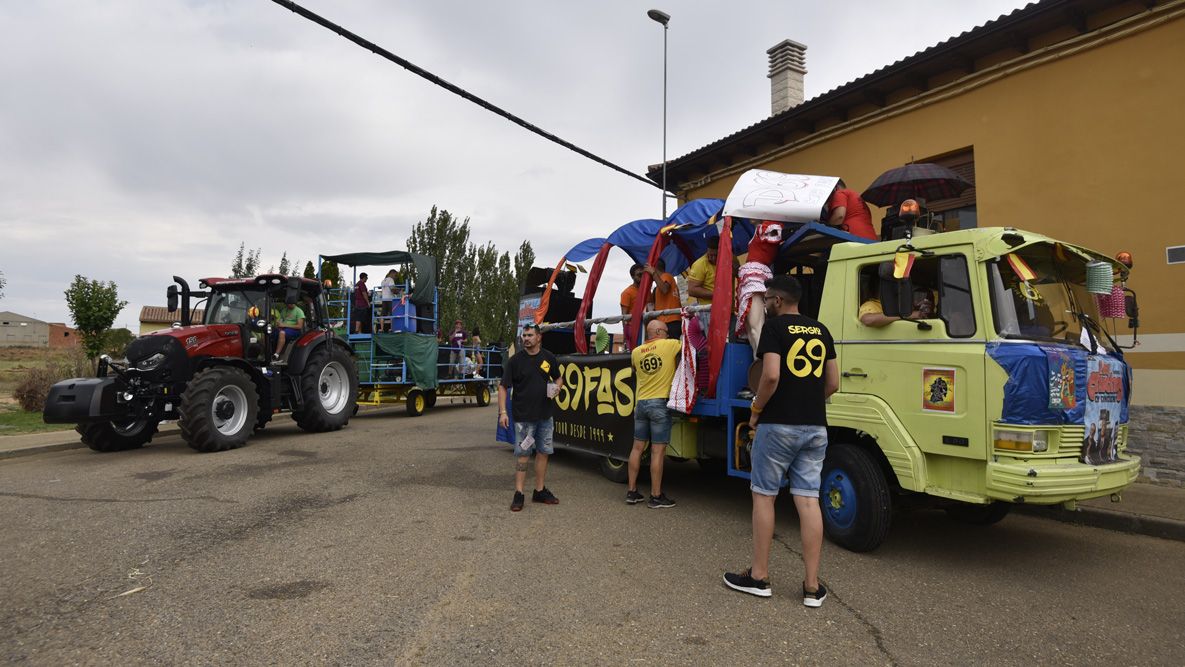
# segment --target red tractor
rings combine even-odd
[[[185,280],[175,276],[168,290],[169,312],[177,311],[180,296],[179,321],[169,328],[139,337],[127,347],[126,362],[100,358],[97,377],[65,380],[52,386],[43,414],[46,423],[75,423],[84,443],[94,450],[106,452],[137,448],[151,441],[161,420],[178,419],[182,436],[189,446],[204,453],[241,447],[255,431],[262,430],[276,412],[289,411],[301,429],[316,433],[343,428],[355,411],[359,380],[351,348],[330,329],[326,301],[319,281],[275,274],[242,279],[206,278],[199,285],[209,291],[191,291]],[[294,341],[287,342],[281,355],[276,357],[278,305],[294,303],[305,313],[304,326]],[[201,324],[192,324],[190,302],[193,297],[209,298]]]

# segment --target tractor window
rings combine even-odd
[[[210,301],[205,313],[205,324],[243,324],[260,315],[264,299],[261,291],[253,290],[238,291],[216,292],[210,297]]]

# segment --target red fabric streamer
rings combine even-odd
[[[606,242],[599,251],[591,268],[580,307],[575,320],[574,341],[578,354],[587,354],[588,348],[588,342],[585,332],[584,324],[606,262],[607,256],[612,245]]]
[[[717,381],[727,343],[734,293],[732,244],[731,239],[731,217],[725,217],[723,221],[717,258],[710,319],[709,344],[709,382],[706,392],[707,398],[715,397]]]

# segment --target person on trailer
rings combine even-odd
[[[708,305],[712,303],[720,236],[713,227],[706,238],[707,245],[705,254],[693,262],[689,268],[687,274],[688,295],[695,300],[695,304]],[[705,310],[696,313],[702,328],[705,332],[709,331],[710,311]]]
[[[648,264],[644,266],[644,270],[652,275],[654,286],[653,297],[654,309],[658,311],[667,310],[677,310],[682,308],[678,286],[674,277],[666,271],[665,261],[659,258],[654,266]],[[680,339],[682,334],[682,317],[677,313],[659,316],[658,320],[664,322],[667,328],[669,338],[676,340]]]
[[[305,323],[305,313],[297,304],[296,296],[288,296],[285,301],[285,306],[279,310],[277,319],[278,329],[277,345],[274,355],[275,360],[281,359],[287,342],[296,340],[300,337]]]
[[[836,187],[828,201],[827,206],[829,212],[827,221],[828,225],[848,232],[856,236],[876,241],[878,237],[873,227],[870,209],[858,193],[847,188],[843,179],[839,179]]]
[[[758,345],[763,370],[751,407],[750,426],[756,429],[751,460],[753,555],[750,568],[737,573],[725,573],[723,582],[731,589],[761,597],[771,596],[768,565],[775,523],[775,500],[788,473],[790,492],[798,511],[805,573],[802,590],[804,606],[820,607],[828,594],[818,577],[824,528],[819,499],[822,467],[827,447],[826,399],[839,388],[839,375],[832,335],[823,324],[798,312],[802,288],[793,276],[779,275],[766,282],[765,301],[767,316]]]
[[[468,337],[462,319],[456,319],[454,323],[454,329],[449,333],[448,342],[450,348],[450,374],[454,377],[459,377],[463,376],[463,370],[461,365],[465,355],[463,348]]]
[[[558,362],[552,353],[542,348],[539,324],[529,323],[523,326],[521,338],[523,347],[504,366],[504,374],[498,387],[499,423],[502,428],[510,428],[506,405],[508,389],[512,392],[512,404],[515,423],[515,440],[514,453],[516,457],[515,491],[510,508],[512,512],[522,511],[525,500],[524,489],[530,456],[535,452],[535,489],[532,496],[532,502],[553,505],[560,502],[545,485],[548,458],[555,451],[552,442],[554,427],[553,416],[553,399],[562,385]]]
[[[395,290],[399,280],[399,276],[397,270],[392,268],[387,273],[381,283],[381,319],[379,327],[380,332],[392,332],[392,323],[391,319],[393,303],[396,297]]]
[[[649,440],[651,449],[650,456],[651,490],[648,507],[654,509],[675,507],[676,503],[662,491],[662,478],[666,447],[670,443],[671,415],[667,405],[681,347],[679,342],[669,338],[667,324],[656,319],[646,324],[646,342],[632,350],[631,359],[636,381],[634,416],[634,442],[628,461],[628,483],[626,502],[631,505],[640,503],[645,497],[636,489],[642,456]]]
[[[476,369],[473,375],[474,379],[483,379],[484,355],[481,348],[482,344],[481,336],[479,327],[475,326],[468,341],[473,350],[474,361],[476,365]]]
[[[352,316],[354,327],[354,333],[371,333],[371,297],[367,284],[368,274],[362,271],[354,288],[352,310]]]

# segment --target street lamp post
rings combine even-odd
[[[666,152],[667,130],[667,34],[670,15],[657,9],[652,9],[647,12],[647,17],[663,25],[663,133],[662,156],[662,217],[664,221],[667,216],[667,182],[666,178],[667,166]]]

